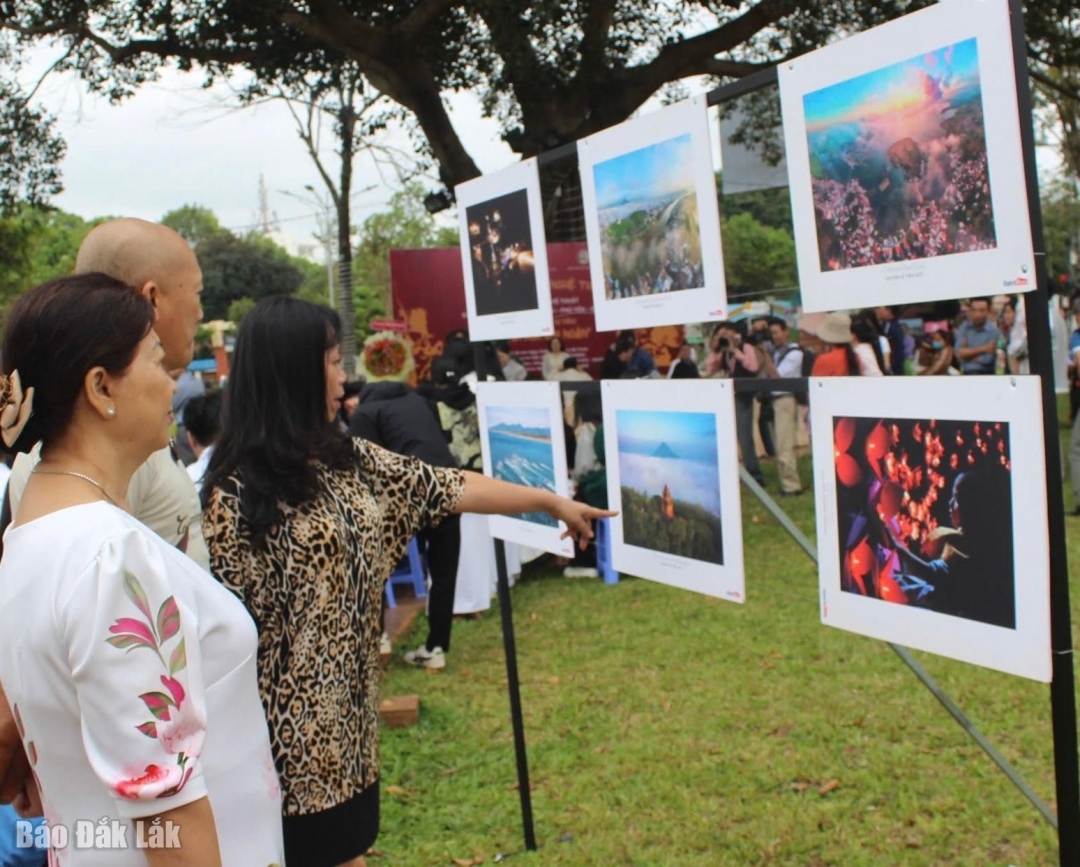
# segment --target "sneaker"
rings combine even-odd
[[[404,659],[406,663],[431,670],[441,670],[445,668],[446,664],[445,656],[441,647],[436,647],[429,651],[425,645],[422,645],[414,651],[409,651],[404,654]]]
[[[380,642],[380,655],[385,657],[392,655],[392,645],[391,640],[388,634],[384,632],[381,637]]]

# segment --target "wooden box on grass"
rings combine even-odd
[[[420,700],[417,694],[384,698],[380,704],[380,719],[388,728],[408,727],[419,723]]]

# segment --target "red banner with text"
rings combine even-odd
[[[458,248],[415,249],[390,251],[391,283],[395,318],[406,323],[406,335],[412,343],[418,377],[426,379],[432,360],[441,354],[448,334],[456,329],[468,329],[461,253]],[[593,304],[587,246],[583,243],[548,244],[548,257],[556,335],[562,339],[566,351],[578,358],[579,368],[598,378],[605,352],[615,339],[615,333],[594,331]],[[653,354],[658,366],[665,369],[674,357],[683,338],[683,330],[678,326],[637,330],[639,343]],[[548,350],[547,338],[511,340],[511,349],[536,379],[540,377],[543,354]]]

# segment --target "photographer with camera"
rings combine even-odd
[[[722,322],[717,325],[710,342],[711,351],[706,361],[706,377],[752,378],[757,376],[762,366],[758,350],[746,340],[746,324],[739,322]],[[754,397],[753,393],[735,394],[737,438],[744,465],[753,478],[760,484],[764,485],[764,478],[761,472],[753,436],[753,420]]]

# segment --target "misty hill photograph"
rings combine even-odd
[[[722,528],[716,419],[713,413],[618,410],[616,414],[621,504],[624,540],[627,544],[723,566]]]

